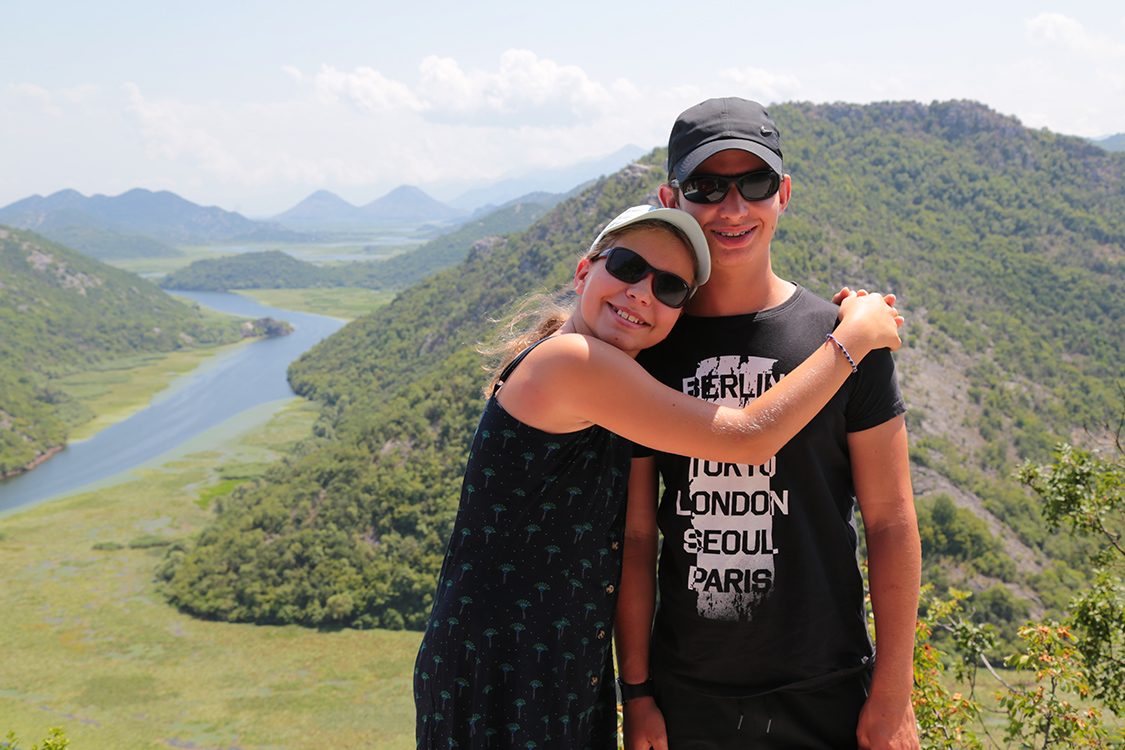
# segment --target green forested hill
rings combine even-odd
[[[908,401],[914,464],[930,579],[973,576],[977,586],[1003,582],[980,601],[998,612],[1058,606],[1060,587],[1083,579],[1070,540],[1046,534],[1035,503],[1008,477],[1022,457],[1043,459],[1052,442],[1117,413],[1114,382],[1125,369],[1121,330],[1125,298],[1125,159],[1079,139],[1028,129],[975,103],[786,106],[773,107],[795,187],[773,248],[778,272],[826,295],[844,284],[897,292],[909,319],[904,350],[897,356]],[[462,263],[403,292],[390,306],[350,324],[290,367],[291,382],[300,393],[327,403],[317,443],[306,445],[258,486],[247,486],[222,502],[216,522],[186,555],[178,551],[164,568],[173,602],[205,616],[238,620],[420,627],[453,515],[466,446],[481,405],[474,392],[483,378],[471,348],[514,297],[567,281],[580,252],[609,218],[628,205],[650,201],[665,175],[660,151],[564,202],[523,232],[475,249]]]
[[[159,282],[164,289],[185,290],[227,291],[231,289],[256,289],[261,288],[280,289],[307,288],[332,285],[331,272],[316,265],[299,260],[278,250],[260,252],[248,252],[223,257],[198,260],[168,275]]]
[[[0,476],[22,468],[48,449],[65,443],[66,427],[57,412],[66,396],[47,386],[47,379],[80,370],[91,364],[140,352],[165,351],[186,346],[238,340],[237,325],[205,322],[199,312],[174,299],[138,276],[115,269],[35,234],[0,226]]]
[[[301,288],[343,286],[393,290],[407,287],[437,271],[451,266],[463,260],[475,243],[497,235],[504,235],[524,229],[546,212],[547,206],[536,203],[520,203],[499,209],[483,217],[467,222],[461,227],[416,249],[387,259],[324,267],[295,259],[279,251],[272,251],[196,261],[166,277],[161,283],[164,288],[202,290]]]

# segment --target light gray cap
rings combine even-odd
[[[688,238],[696,259],[698,268],[693,291],[707,281],[710,275],[711,263],[706,237],[696,220],[688,213],[679,209],[656,207],[649,205],[638,205],[627,209],[610,221],[591,244],[591,250],[596,247],[605,235],[611,232],[622,229],[643,220],[657,220],[673,225],[682,231]]]

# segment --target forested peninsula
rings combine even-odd
[[[1121,412],[1116,385],[1125,366],[1120,330],[1125,312],[1125,158],[1082,140],[1033,129],[972,102],[854,105],[789,104],[770,108],[781,129],[794,195],[773,243],[776,271],[827,297],[842,285],[896,292],[909,320],[897,361],[910,410],[911,454],[924,546],[926,580],[939,586],[962,583],[975,591],[976,617],[998,623],[1008,639],[1022,616],[1058,613],[1091,576],[1086,543],[1048,530],[1037,499],[1011,475],[1022,460],[1045,461],[1058,439],[1079,441]],[[404,291],[390,305],[346,326],[290,366],[290,382],[299,393],[324,405],[315,435],[265,474],[214,502],[215,520],[197,539],[172,549],[158,571],[174,604],[201,617],[244,622],[391,628],[423,628],[455,510],[467,449],[482,403],[479,394],[484,377],[474,346],[516,298],[567,282],[579,255],[609,218],[631,204],[655,202],[655,190],[666,176],[660,150],[561,203],[525,230],[474,247],[462,262]]]
[[[138,276],[109,266],[34,233],[0,226],[0,477],[32,467],[65,444],[69,429],[92,418],[87,407],[50,383],[54,379],[126,356],[235,342],[243,335],[238,321],[207,318],[198,309],[180,302]],[[270,325],[265,323],[249,333],[260,336]]]

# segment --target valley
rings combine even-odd
[[[207,289],[233,289],[262,303],[350,320],[288,367],[288,384],[303,400],[271,400],[235,424],[207,431],[142,469],[138,478],[0,516],[0,575],[11,582],[11,609],[21,626],[3,633],[5,651],[19,654],[0,673],[12,689],[0,692],[0,715],[12,710],[21,736],[42,735],[42,715],[57,717],[80,747],[196,746],[202,748],[411,747],[410,670],[456,505],[467,446],[479,414],[482,374],[475,348],[515,298],[567,282],[575,260],[607,218],[628,205],[652,201],[664,174],[661,148],[557,202],[512,205],[439,237],[359,267],[308,237],[250,244],[282,253],[214,257],[217,245],[187,245],[183,256],[115,259],[113,265]],[[788,105],[777,108],[797,196],[779,225],[774,248],[777,271],[826,296],[843,284],[896,292],[908,320],[897,362],[907,402],[914,489],[923,541],[924,580],[940,592],[966,590],[968,622],[997,635],[987,654],[995,665],[1023,645],[1017,630],[1028,620],[1065,619],[1074,594],[1093,585],[1095,541],[1050,525],[1041,499],[1014,476],[1020,466],[1048,463],[1060,441],[1112,450],[1113,428],[1124,408],[1118,387],[1125,363],[1119,325],[1125,316],[1125,154],[1112,154],[1079,139],[1033,130],[972,102]],[[71,370],[34,361],[55,387],[97,416],[69,434],[85,437],[134,407],[173,374],[215,350],[111,351],[98,361],[76,361]],[[38,414],[59,415],[53,392],[26,382],[25,395]],[[67,255],[69,272],[102,273]],[[937,631],[934,647],[952,650],[952,636]],[[235,272],[229,257],[253,261]]]

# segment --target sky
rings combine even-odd
[[[195,0],[191,4],[128,0],[3,0],[0,52],[0,205],[65,189],[113,196],[134,188],[168,190],[201,205],[215,205],[256,218],[279,214],[320,188],[361,206],[404,184],[415,185],[442,201],[503,178],[597,159],[632,144],[648,150],[664,143],[677,113],[709,97],[737,95],[767,103],[975,100],[1030,127],[1089,138],[1125,132],[1125,4],[1119,0],[1051,2],[1032,0],[950,0],[940,3],[727,0],[721,3],[494,0],[450,2]]]

